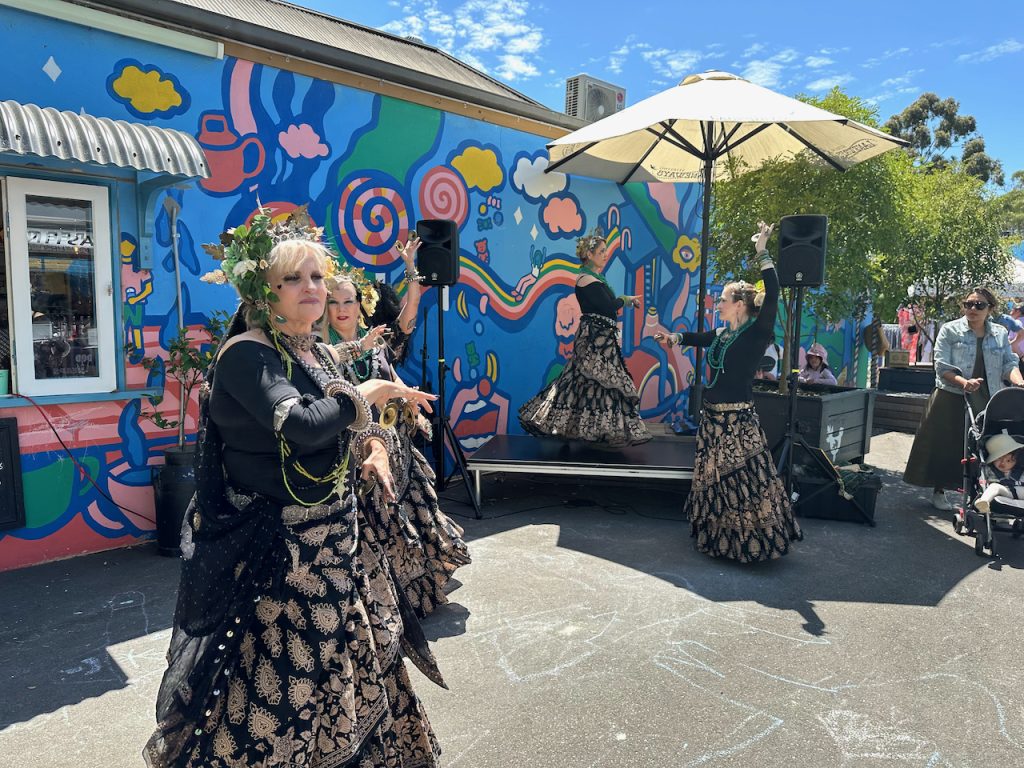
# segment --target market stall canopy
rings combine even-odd
[[[0,152],[12,152],[22,155],[28,154],[102,165],[111,165],[183,178],[208,178],[209,171],[203,151],[194,137],[181,131],[44,107],[9,100],[0,102]]]
[[[770,90],[726,72],[712,71],[688,76],[676,86],[549,143],[549,170],[622,182],[702,182],[706,160],[712,161],[714,180],[729,178],[730,162],[714,162],[727,156],[739,173],[757,169],[770,159],[789,159],[802,155],[842,170],[907,143],[899,138]]]

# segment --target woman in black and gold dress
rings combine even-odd
[[[393,425],[398,441],[398,460],[394,468],[396,503],[381,510],[382,528],[379,532],[401,585],[420,618],[426,616],[438,606],[448,603],[445,589],[454,572],[471,561],[461,528],[440,510],[434,486],[435,472],[413,442],[420,432],[430,437],[431,425],[414,407],[391,405],[381,414],[386,422]],[[349,382],[358,385],[369,379],[382,379],[402,383],[389,356],[390,347],[382,342],[386,326],[364,328],[373,303],[363,300],[377,289],[377,284],[367,282],[361,270],[344,270],[332,280],[324,326],[324,337],[330,339],[339,358],[339,368]]]
[[[610,447],[617,447],[642,443],[651,439],[651,434],[639,415],[639,393],[626,368],[619,339],[617,313],[626,303],[635,308],[641,302],[638,296],[616,296],[602,273],[608,261],[607,245],[598,230],[579,239],[576,251],[582,263],[575,290],[582,314],[574,343],[573,356],[556,378],[519,409],[519,420],[523,429],[530,434],[591,442]]]
[[[158,768],[243,768],[247,766],[349,766],[363,768],[436,767],[439,749],[425,714],[411,687],[400,649],[432,679],[443,685],[410,605],[405,601],[377,535],[376,509],[393,499],[392,438],[370,420],[370,407],[397,397],[428,407],[430,396],[378,378],[355,387],[342,377],[325,346],[316,344],[310,331],[323,312],[333,260],[314,232],[272,226],[262,210],[248,227],[239,227],[223,254],[223,268],[205,277],[209,282],[234,284],[243,302],[212,371],[212,391],[203,400],[198,444],[197,491],[183,526],[181,580],[166,670],[157,699],[157,729],[143,752],[148,765]]]
[[[717,309],[726,326],[703,333],[679,333],[655,337],[670,347],[676,344],[710,347],[707,357],[712,379],[704,390],[703,411],[698,430],[694,474],[685,509],[698,550],[712,556],[729,558],[746,563],[781,557],[789,551],[790,542],[803,539],[783,484],[778,476],[752,401],[752,381],[774,329],[779,291],[778,276],[765,247],[773,228],[761,222],[757,240],[757,250],[766,292],[759,307],[755,287],[745,282],[728,283],[723,289]]]

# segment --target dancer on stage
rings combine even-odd
[[[395,471],[395,492],[397,504],[382,510],[380,536],[394,565],[400,583],[419,616],[425,616],[447,601],[445,588],[456,569],[471,562],[462,529],[440,510],[434,487],[435,473],[413,442],[419,431],[430,436],[431,426],[413,405],[390,404],[377,414],[383,424],[393,428],[398,439],[399,456]],[[375,287],[365,279],[362,269],[344,269],[332,282],[324,324],[324,336],[339,341],[334,345],[344,377],[356,386],[369,379],[381,378],[403,384],[388,354],[389,348],[383,343],[384,325],[367,331],[364,327],[368,308],[361,298]]]
[[[618,447],[642,443],[651,439],[651,434],[639,415],[639,394],[626,368],[619,340],[617,313],[624,305],[640,307],[640,296],[616,296],[602,273],[608,261],[607,246],[600,229],[578,239],[577,254],[582,266],[574,290],[583,314],[575,337],[573,355],[558,377],[519,409],[519,422],[529,434],[587,441],[609,447]]]
[[[393,501],[392,438],[370,419],[370,407],[399,397],[428,408],[433,397],[393,382],[372,378],[356,387],[342,377],[325,346],[316,343],[311,331],[323,312],[334,258],[319,242],[320,231],[296,220],[272,227],[264,210],[248,225],[222,237],[223,267],[203,279],[237,287],[242,303],[210,374],[213,390],[202,398],[195,495],[183,526],[181,578],[166,671],[157,698],[157,729],[143,751],[147,764],[156,768],[221,768],[270,765],[393,768],[437,765],[439,749],[422,706],[412,690],[400,649],[430,678],[443,685],[411,607],[394,583],[393,571],[377,537],[377,501]],[[373,477],[381,493],[356,492]]]
[[[752,380],[774,328],[779,290],[778,276],[765,246],[774,227],[760,222],[755,246],[766,290],[761,304],[756,303],[757,292],[750,283],[736,282],[725,285],[717,309],[727,326],[703,333],[679,333],[655,337],[669,347],[679,344],[709,347],[707,358],[712,377],[704,392],[703,411],[697,435],[694,475],[685,507],[699,551],[709,555],[729,558],[746,563],[776,558],[788,553],[790,542],[803,539],[782,481],[778,477],[752,402]]]

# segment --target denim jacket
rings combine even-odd
[[[936,387],[957,394],[962,394],[963,389],[942,379],[942,373],[954,371],[969,379],[974,368],[976,352],[976,337],[968,325],[966,316],[942,325],[935,343],[934,354],[936,377]],[[1005,387],[1004,380],[1017,365],[1018,357],[1010,347],[1007,330],[1002,326],[987,319],[983,347],[983,355],[985,366],[985,377],[990,396]]]

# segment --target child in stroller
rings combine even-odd
[[[1024,446],[1005,432],[989,437],[985,442],[983,453],[988,466],[986,472],[988,483],[980,498],[975,503],[976,510],[984,514],[989,514],[992,500],[1000,499],[1000,506],[1011,506],[1024,510]]]
[[[994,532],[1010,531],[1015,538],[1024,534],[1024,388],[1010,387],[998,391],[989,401],[984,411],[975,416],[968,399],[964,449],[963,506],[954,512],[954,528],[958,534],[974,534],[976,554],[983,555],[986,549],[995,554]],[[982,461],[988,465],[983,472]]]

